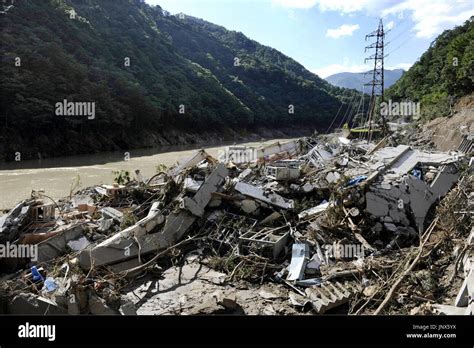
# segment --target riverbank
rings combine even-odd
[[[226,128],[221,130],[211,130],[191,132],[172,129],[160,132],[149,130],[134,132],[133,130],[125,129],[119,132],[115,131],[100,134],[84,132],[80,134],[74,132],[57,134],[53,137],[47,137],[43,135],[39,135],[33,139],[32,137],[24,138],[11,134],[4,136],[0,135],[0,170],[3,163],[14,162],[21,158],[21,160],[34,160],[69,156],[99,154],[107,152],[129,152],[144,149],[153,149],[158,147],[181,146],[207,147],[220,144],[253,142],[271,139],[286,139],[312,135],[316,129],[315,127],[287,127],[283,129],[257,128],[251,130]]]
[[[70,194],[71,189],[76,190],[82,188],[96,185],[113,183],[114,172],[123,170],[132,173],[139,168],[144,177],[150,177],[155,174],[159,164],[170,166],[188,157],[201,147],[196,145],[176,145],[132,150],[127,153],[120,151],[88,155],[83,155],[4,163],[0,163],[0,210],[10,209],[17,203],[23,199],[30,196],[32,190],[44,190],[46,194],[54,199],[64,198]],[[225,142],[205,149],[211,155],[217,157],[220,151],[233,142]],[[255,146],[268,144],[289,139],[270,139],[272,140],[238,143],[247,146]]]

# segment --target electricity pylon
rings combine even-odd
[[[372,55],[365,59],[365,63],[370,60],[374,60],[374,68],[372,74],[372,80],[364,85],[371,86],[371,97],[369,106],[368,129],[368,139],[370,143],[372,133],[371,135],[372,122],[374,118],[375,109],[377,98],[380,98],[380,102],[382,102],[384,98],[384,41],[386,33],[383,27],[383,22],[380,18],[378,29],[366,36],[366,41],[370,38],[375,37],[377,40],[365,48],[365,53],[368,50],[375,49],[375,54]],[[387,129],[386,121],[383,115],[381,115],[382,121],[382,131],[384,136],[385,136]]]

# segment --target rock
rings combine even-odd
[[[364,296],[369,297],[370,297],[378,290],[378,286],[375,285],[371,285],[364,288],[363,292]]]
[[[329,183],[333,183],[338,181],[341,177],[341,175],[337,172],[329,172],[326,177],[326,181]]]
[[[312,192],[315,188],[312,184],[308,183],[307,183],[302,186],[303,191],[306,193]]]
[[[385,229],[391,232],[397,232],[397,226],[392,223],[384,223],[384,225]]]
[[[254,213],[258,208],[258,207],[257,203],[254,200],[246,199],[241,202],[241,208],[245,213],[250,214]]]
[[[90,293],[89,298],[89,309],[91,314],[98,315],[113,315],[118,314],[116,311],[107,306],[106,301],[101,298],[96,295],[97,294]]]

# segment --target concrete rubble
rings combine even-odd
[[[55,203],[42,192],[36,192],[0,217],[0,241],[6,253],[6,246],[32,246],[37,253],[32,257],[1,257],[0,262],[0,312],[8,314],[54,314],[137,315],[242,314],[287,315],[300,314],[474,314],[474,231],[472,224],[474,193],[470,147],[463,143],[462,151],[443,153],[396,143],[397,136],[378,140],[374,145],[358,139],[348,139],[341,134],[331,134],[273,144],[262,148],[230,146],[231,153],[216,160],[203,149],[171,168],[161,167],[154,177],[144,179],[137,169],[135,180],[87,188]]]

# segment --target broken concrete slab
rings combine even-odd
[[[79,238],[74,240],[70,240],[67,244],[67,245],[71,250],[76,251],[80,251],[84,249],[90,245],[90,243],[88,239],[85,237],[83,236]]]
[[[19,315],[56,315],[67,314],[67,310],[58,306],[53,300],[29,293],[22,293],[17,295],[9,302],[7,306],[7,310],[8,314]]]
[[[120,313],[122,315],[129,315],[127,316],[137,315],[136,309],[134,303],[127,299],[128,298],[123,297],[121,300]]]
[[[295,154],[298,150],[300,146],[299,147],[299,143],[296,139],[296,141],[292,141],[281,143],[279,142],[262,147],[258,149],[257,150],[257,158],[259,159],[263,159],[272,155],[282,153]]]
[[[109,307],[106,303],[106,301],[95,294],[91,292],[89,292],[88,304],[90,313],[94,315],[116,315],[120,313],[116,311]]]
[[[87,230],[87,223],[77,223],[70,226],[61,227],[54,236],[38,244],[38,255],[37,262],[41,263],[53,260],[59,256],[66,254],[68,251],[68,243],[72,241],[76,240],[84,236],[84,234]]]
[[[119,211],[116,209],[109,207],[105,207],[101,209],[101,212],[104,218],[108,219],[112,219],[118,222],[119,223],[121,223],[123,219],[123,213]]]
[[[212,293],[222,288],[226,278],[225,274],[214,271],[203,265],[195,262],[185,264],[181,267],[172,267],[163,272],[160,280],[156,280],[151,278],[137,289],[133,289],[125,296],[134,303],[138,315],[149,314],[157,315],[196,314],[206,312],[204,307],[199,308],[199,305],[206,306],[210,306],[210,314],[219,309],[216,301],[213,297]],[[136,296],[141,297],[138,301]]]
[[[159,208],[159,202],[155,202],[150,210],[148,216],[138,222],[138,223],[111,237],[96,246],[82,251],[79,257],[81,267],[88,269],[93,265],[98,266],[122,262],[155,251],[164,249],[172,245],[182,238],[187,231],[194,222],[197,216],[202,216],[204,209],[210,201],[213,193],[222,185],[228,172],[223,164],[219,164],[215,170],[210,174],[193,198],[186,198],[183,205],[191,211],[183,210],[176,212],[172,212],[166,217],[166,221],[161,232],[151,233],[156,228],[164,222],[165,218]]]
[[[118,273],[130,270],[135,268],[143,264],[138,258],[134,258],[127,261],[110,265],[107,266],[108,269],[114,273]],[[130,274],[130,276],[133,276],[137,274],[135,274]]]
[[[213,172],[207,177],[205,181],[200,187],[196,194],[191,198],[188,197],[184,198],[182,207],[186,209],[190,212],[197,217],[202,217],[204,213],[204,209],[209,203],[212,198],[212,193],[216,192],[218,187],[219,187],[224,183],[225,179],[228,175],[228,170],[223,164],[219,164]]]
[[[390,172],[400,177],[408,173],[419,164],[432,165],[440,165],[453,163],[458,161],[458,159],[449,154],[443,153],[429,153],[417,150],[410,150],[404,152],[403,155],[398,158],[396,162],[390,165]]]
[[[243,182],[239,182],[235,185],[235,189],[239,192],[245,195],[256,199],[261,201],[284,209],[294,209],[294,201],[285,198],[275,193],[267,193],[260,188]]]
[[[180,174],[185,170],[194,166],[207,159],[212,157],[204,150],[199,150],[193,155],[179,164],[176,168],[172,169],[167,172],[167,175],[173,178],[174,178]]]
[[[305,219],[312,218],[322,213],[328,209],[331,205],[331,203],[329,202],[324,202],[319,205],[315,207],[305,210],[298,214],[298,217],[300,220]]]
[[[7,215],[3,216],[0,220],[0,241],[12,241],[18,238],[19,233],[22,228],[27,224],[30,219],[30,215],[31,205],[36,201],[32,200],[25,200],[16,205]]]
[[[433,309],[438,313],[444,315],[465,315],[466,309],[464,308],[457,307],[455,306],[438,304],[434,304],[433,306],[432,304]]]
[[[459,174],[456,168],[451,165],[446,166],[442,166],[434,180],[429,184],[419,179],[412,176],[407,176],[400,182],[388,178],[388,174],[383,178],[384,182],[393,184],[384,187],[374,185],[366,192],[366,211],[375,217],[382,218],[387,222],[389,216],[390,222],[399,223],[405,225],[409,225],[408,214],[414,215],[417,229],[422,229],[427,214],[435,202],[448,193],[459,178]]]
[[[314,309],[318,314],[323,314],[329,310],[348,302],[357,292],[353,287],[348,284],[344,285],[338,282],[333,283],[329,282],[325,282],[318,286],[314,286],[306,289],[305,292],[308,297],[311,301]]]
[[[409,146],[405,145],[399,145],[396,147],[386,147],[375,151],[373,155],[375,164],[371,164],[371,168],[378,170],[381,165],[387,167],[392,167],[400,159],[406,154],[411,151]]]
[[[97,245],[86,249],[81,252],[79,256],[80,263],[83,268],[91,268],[92,262],[97,266],[123,261],[137,255],[139,248],[143,254],[153,251],[157,242],[156,236],[147,235],[165,220],[159,207],[159,203],[155,202],[152,206],[147,216],[136,224],[109,238]],[[135,238],[137,238],[140,247],[135,245],[136,243]],[[108,255],[106,251],[108,249]]]
[[[446,167],[442,168],[438,175],[429,187],[424,181],[414,179],[410,177],[406,179],[407,184],[409,188],[409,192],[410,206],[415,218],[418,228],[422,228],[427,214],[433,204],[451,190],[452,187],[459,178],[459,173],[452,167]]]
[[[467,307],[469,303],[470,300],[474,299],[474,270],[471,270],[468,275],[464,280],[457,296],[454,305],[457,307]]]
[[[252,169],[248,168],[244,170],[243,169],[242,173],[239,174],[238,178],[239,180],[243,180],[247,177],[252,173]]]
[[[138,255],[145,255],[151,252],[170,246],[170,242],[167,240],[166,236],[160,233],[149,234],[157,225],[157,223],[161,220],[157,219],[157,214],[161,215],[161,211],[152,214],[147,221],[141,220],[142,225],[137,224],[119,233],[95,246],[93,246],[82,251],[79,256],[80,266],[85,269],[89,269],[92,265],[97,266],[107,265],[125,261],[129,259],[138,257]],[[173,213],[168,216],[168,219],[175,219],[176,215]],[[189,216],[188,220],[194,221],[193,217]],[[132,228],[138,225],[138,228]],[[187,226],[191,225],[188,222]]]

